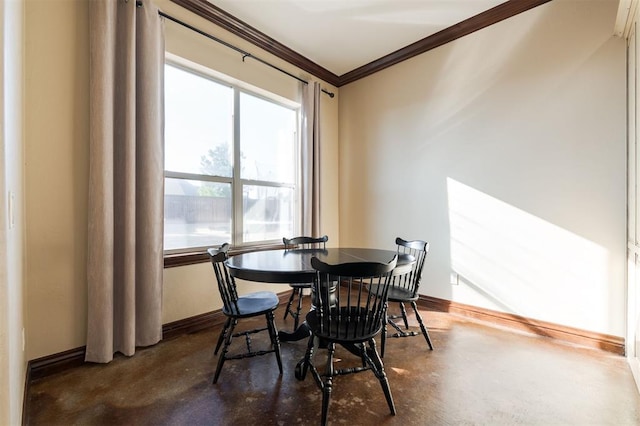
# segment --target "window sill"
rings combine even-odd
[[[209,256],[205,248],[197,251],[168,254],[164,254],[164,269],[168,268],[184,266],[209,262]],[[257,251],[281,249],[285,247],[281,244],[266,244],[264,245],[259,245],[232,247],[229,252],[229,256]]]

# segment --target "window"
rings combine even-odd
[[[236,86],[220,82],[209,76],[168,62],[165,66],[165,163],[164,250],[174,252],[217,245],[227,241],[235,245],[261,244],[280,241],[283,236],[294,235],[299,223],[300,209],[297,202],[299,166],[297,123],[298,109]]]

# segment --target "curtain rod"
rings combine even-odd
[[[165,12],[158,11],[159,15],[191,30],[195,32],[219,43],[229,48],[234,50],[242,55],[242,61],[244,62],[246,58],[251,58],[287,75],[305,84],[309,84],[309,82],[296,76],[295,75],[268,62],[227,42],[216,37],[190,25],[178,19],[164,13]],[[328,91],[322,88],[321,91],[327,94],[331,98],[335,97],[334,93]]]

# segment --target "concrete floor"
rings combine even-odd
[[[391,416],[379,383],[370,371],[335,379],[329,415],[330,424],[373,425],[640,425],[640,398],[625,358],[596,350],[583,348],[490,326],[446,313],[425,311],[423,315],[436,350],[429,351],[423,337],[388,339],[384,362],[397,410],[397,416]],[[321,393],[310,374],[301,382],[294,378],[294,366],[304,353],[307,341],[281,343],[284,375],[279,376],[275,355],[226,362],[217,386],[211,383],[217,359],[212,353],[220,328],[216,328],[162,342],[156,346],[140,350],[131,358],[120,356],[108,365],[86,365],[34,381],[29,387],[26,399],[25,425],[314,425],[320,423]],[[338,363],[358,365],[358,360],[347,352],[338,350]],[[291,329],[292,319],[282,320],[283,310],[281,306],[276,313],[279,329]],[[255,348],[266,347],[267,336],[253,339]],[[252,328],[258,324],[252,319],[245,327]]]

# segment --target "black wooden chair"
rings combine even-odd
[[[307,323],[312,333],[304,359],[296,366],[295,377],[303,381],[309,370],[323,394],[321,424],[326,426],[334,377],[371,370],[380,382],[391,414],[395,415],[396,411],[383,363],[376,348],[375,337],[381,332],[385,318],[385,308],[391,271],[396,267],[397,255],[391,262],[386,264],[364,262],[329,265],[314,257],[311,261],[312,265],[317,271],[317,278],[313,284],[312,295],[315,307],[306,316]],[[353,367],[334,369],[335,344],[339,344],[360,357],[361,364]],[[324,374],[320,374],[314,363],[314,353],[316,345],[320,348],[326,347],[328,352]],[[367,287],[376,286],[376,291],[368,291]]]
[[[238,359],[275,353],[280,374],[283,374],[279,339],[274,317],[274,312],[279,304],[279,299],[275,293],[267,291],[256,292],[241,296],[238,295],[234,278],[230,275],[225,263],[229,246],[226,242],[219,249],[209,248],[208,252],[213,266],[223,304],[222,312],[227,318],[217,342],[214,354],[217,354],[224,341],[223,351],[219,356],[213,381],[214,385],[218,379],[223,366],[226,360]],[[234,334],[234,329],[240,319],[253,317],[265,315],[266,321],[266,327],[239,332]],[[267,330],[270,335],[271,349],[257,351],[252,349],[250,335]],[[229,347],[233,337],[245,336],[246,352],[234,355],[229,355]]]
[[[398,237],[395,241],[397,245],[398,254],[405,253],[413,256],[415,260],[410,272],[392,277],[391,284],[388,291],[388,301],[390,306],[394,301],[398,303],[400,310],[400,314],[389,315],[387,311],[387,318],[381,338],[381,356],[384,357],[387,333],[387,325],[391,325],[396,331],[391,337],[407,337],[423,335],[428,345],[430,350],[434,349],[427,329],[417,308],[416,302],[419,296],[418,292],[425,261],[429,248],[429,243],[419,240],[407,241]],[[414,331],[409,331],[409,327],[405,303],[410,303],[412,307],[420,328],[421,333]],[[392,320],[402,318],[404,329]]]
[[[289,314],[294,320],[294,330],[298,328],[300,314],[302,306],[303,294],[303,290],[311,288],[312,283],[289,283],[292,291],[286,307],[283,319],[286,319]],[[325,236],[317,238],[313,237],[302,236],[289,239],[287,238],[283,238],[283,242],[286,250],[309,249],[319,248],[320,249],[325,249],[328,236]],[[294,312],[292,305],[296,296],[297,296],[297,306]]]

